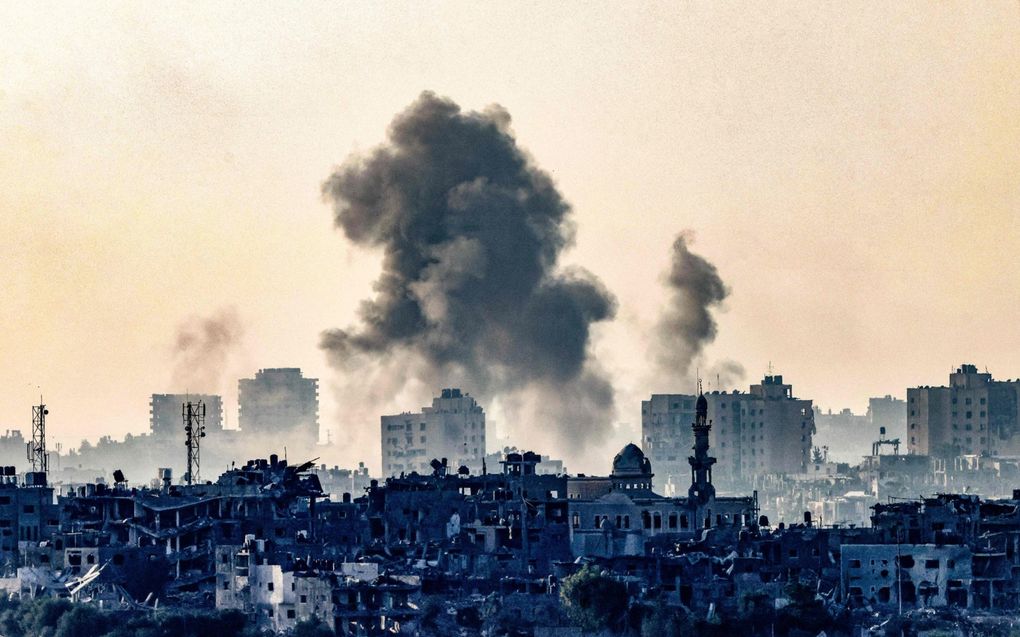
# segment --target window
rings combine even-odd
[[[295,614],[295,610],[293,609],[288,609],[287,612],[287,618],[290,619],[294,619],[296,615]]]
[[[930,569],[939,569],[939,559],[929,559],[925,561],[925,568]]]
[[[223,587],[222,585],[223,590],[229,590],[230,586],[229,585],[229,580],[225,580],[224,582],[223,580]]]
[[[266,586],[267,590],[269,591],[273,591],[274,589],[274,583],[272,582],[268,582]]]
[[[307,603],[307,595],[301,595],[300,598],[300,602],[303,603]]]
[[[35,509],[34,505],[24,505],[23,508],[23,512],[27,514],[35,513]]]

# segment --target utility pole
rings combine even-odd
[[[187,469],[184,477],[187,484],[192,485],[200,480],[200,439],[206,436],[204,423],[206,412],[205,404],[201,401],[195,402],[188,401],[182,404],[182,416],[186,437],[187,459]]]

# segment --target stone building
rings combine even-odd
[[[948,386],[935,387],[927,386],[907,389],[907,447],[910,454],[952,456],[964,454],[1002,456],[1020,454],[1020,419],[1020,380],[996,381],[989,372],[978,372],[976,365],[962,364],[950,377]]]
[[[238,380],[238,401],[239,405],[238,424],[245,436],[266,436],[268,440],[287,440],[292,451],[296,450],[300,453],[310,453],[319,440],[318,401],[318,379],[304,378],[299,368],[260,369],[254,378]]]
[[[179,440],[183,438],[183,425],[182,405],[187,402],[200,402],[205,405],[205,425],[207,434],[218,432],[223,428],[222,398],[218,395],[200,394],[152,394],[149,401],[150,431],[154,438]]]
[[[465,466],[475,472],[480,470],[485,454],[485,413],[473,397],[457,388],[442,389],[440,396],[434,398],[431,407],[423,407],[419,413],[406,413],[381,417],[381,444],[383,473],[388,476],[414,472],[425,474],[430,473],[432,460],[445,458],[454,469]]]
[[[654,464],[657,473],[654,484],[655,489],[666,495],[682,494],[688,470],[687,456],[693,443],[690,423],[694,421],[696,396],[684,394],[653,394],[650,399],[641,402],[641,446],[648,458]]]
[[[713,392],[705,395],[709,406],[708,416],[714,423],[712,442],[724,480],[722,486],[729,490],[745,488],[749,480],[757,475],[804,473],[810,461],[815,428],[812,400],[793,397],[792,385],[784,383],[781,375],[764,376],[761,384],[751,385],[749,393],[733,392]]]
[[[629,443],[614,459],[612,472],[608,479],[572,478],[567,481],[571,549],[574,556],[592,556],[608,558],[630,555],[644,555],[646,543],[660,537],[691,540],[705,529],[723,527],[738,528],[756,523],[757,509],[754,497],[717,497],[712,480],[712,468],[716,461],[709,453],[709,438],[712,424],[708,419],[708,402],[704,394],[696,400],[695,417],[691,427],[695,453],[688,457],[690,479],[687,497],[665,497],[652,491],[653,465],[638,446]]]

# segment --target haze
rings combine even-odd
[[[63,444],[147,430],[149,393],[188,390],[173,385],[178,330],[206,316],[235,315],[244,332],[207,390],[224,392],[231,424],[236,420],[236,379],[262,367],[295,366],[322,380],[320,422],[335,428],[343,410],[329,389],[336,376],[318,345],[321,331],[350,324],[380,269],[380,252],[350,245],[336,229],[320,185],[345,158],[383,142],[390,120],[428,89],[474,111],[496,102],[509,112],[516,137],[572,205],[577,239],[562,261],[592,270],[620,301],[616,321],[595,326],[595,353],[615,381],[619,442],[638,437],[640,397],[680,389],[655,382],[647,350],[656,317],[668,298],[661,282],[678,232],[693,230],[691,249],[711,261],[730,290],[705,361],[736,360],[748,370],[740,388],[759,379],[769,365],[822,408],[865,409],[869,395],[904,395],[906,386],[942,383],[951,367],[967,360],[1004,377],[1020,377],[1020,289],[1015,255],[1020,251],[1020,6],[1016,2],[856,4],[483,4],[465,3],[122,4],[0,4],[0,429],[30,427],[30,406],[42,391],[51,407],[50,436]],[[512,425],[498,421],[489,445],[514,442]],[[401,409],[416,410],[427,393],[393,397]],[[338,461],[375,457],[377,450],[346,449]]]

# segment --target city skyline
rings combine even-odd
[[[61,8],[68,18],[54,24],[52,7],[0,6],[0,23],[16,26],[0,45],[0,263],[5,271],[0,297],[8,321],[0,340],[0,427],[26,430],[40,390],[52,408],[51,436],[65,443],[146,431],[151,393],[191,391],[224,395],[225,413],[236,415],[236,380],[267,366],[292,366],[321,381],[320,422],[335,427],[342,409],[330,386],[338,380],[318,345],[322,331],[352,324],[379,271],[379,251],[352,245],[337,229],[319,190],[336,166],[382,142],[392,118],[428,89],[474,112],[498,103],[509,112],[516,140],[571,205],[577,240],[560,261],[594,272],[618,301],[616,319],[593,327],[592,348],[614,384],[618,425],[604,451],[640,437],[640,401],[649,394],[687,392],[694,386],[655,382],[649,336],[668,295],[662,281],[676,234],[693,230],[692,251],[713,263],[730,293],[715,317],[718,336],[705,349],[703,374],[723,360],[743,364],[740,389],[760,380],[771,365],[821,408],[865,410],[869,396],[904,395],[907,387],[942,383],[948,371],[967,361],[1004,379],[1020,375],[1011,354],[1020,347],[1020,328],[1010,318],[1018,299],[1010,257],[1020,246],[1014,228],[1019,210],[1020,126],[1010,114],[1020,111],[1020,43],[1010,36],[1020,22],[1016,5],[988,5],[980,11],[925,4],[859,8],[850,16],[834,6],[770,8],[645,5],[633,12],[529,5],[529,12],[454,3],[421,7],[393,5],[360,9],[320,5],[249,11],[172,5],[159,16],[130,5]],[[366,431],[377,432],[379,415],[421,406],[450,379],[435,378],[380,405]],[[196,371],[189,342],[216,343],[214,366],[191,379],[175,374],[177,366]],[[223,317],[225,339],[204,340],[209,317]],[[487,406],[500,447],[509,424]]]

